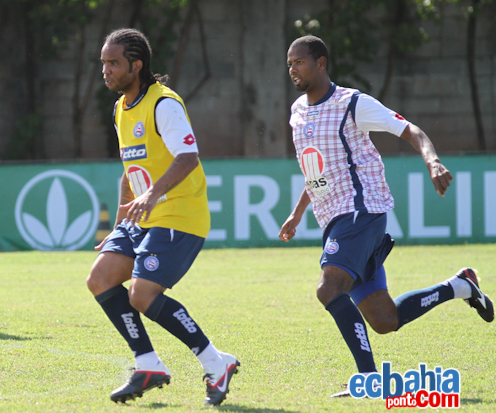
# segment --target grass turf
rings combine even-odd
[[[330,395],[340,390],[355,371],[354,362],[331,317],[316,300],[315,289],[319,274],[319,248],[203,250],[191,270],[169,294],[181,301],[218,349],[235,354],[241,362],[240,373],[233,378],[227,400],[217,410],[232,412],[384,412],[386,408],[383,400],[330,399]],[[93,252],[56,252],[0,253],[0,412],[156,412],[201,412],[205,389],[200,365],[184,345],[146,318],[144,322],[157,352],[172,371],[172,383],[160,390],[154,388],[142,398],[123,406],[110,402],[109,393],[125,381],[133,364],[132,354],[87,289],[84,281],[96,256]],[[487,324],[461,300],[454,300],[440,306],[395,333],[380,336],[368,329],[376,363],[391,361],[393,370],[402,373],[409,369],[417,369],[420,362],[427,363],[429,369],[439,366],[457,368],[462,375],[461,412],[496,412],[496,382],[495,323]],[[478,268],[483,291],[491,297],[496,297],[496,245],[482,245],[396,247],[385,264],[392,298],[411,289],[423,288],[446,279],[463,266]]]

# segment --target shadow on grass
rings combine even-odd
[[[12,335],[0,333],[0,340],[8,340],[21,341],[32,340],[32,338],[23,337]]]
[[[482,399],[476,398],[461,398],[460,401],[460,406],[464,405],[468,405],[489,404]],[[493,400],[489,403],[492,404],[496,402],[496,400]]]
[[[230,412],[230,411],[235,412],[258,413],[298,413],[299,411],[288,410],[284,409],[257,408],[253,408],[246,406],[233,405],[225,404],[227,405],[223,405],[216,407],[216,410]]]
[[[174,404],[164,403],[156,402],[145,406],[143,405],[139,407],[144,408],[146,408],[154,410],[158,409],[167,408],[179,408],[183,406],[179,404],[172,405]]]
[[[222,404],[224,405],[213,407],[205,406],[205,410],[217,411],[234,412],[259,413],[300,413],[297,411],[288,410],[282,409],[256,408],[252,408],[245,406],[231,405],[227,404]],[[183,405],[178,404],[174,405],[166,403],[159,403],[153,403],[149,405],[141,407],[147,408],[153,410],[165,408],[179,408]]]

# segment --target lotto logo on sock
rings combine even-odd
[[[361,349],[368,352],[371,352],[370,346],[366,334],[364,325],[360,323],[355,323],[355,332],[357,337],[360,341],[361,345]]]
[[[193,320],[189,317],[187,315],[184,309],[181,309],[173,313],[173,316],[179,320],[183,325],[189,333],[195,333],[197,330],[196,326]]]
[[[139,338],[139,331],[136,324],[133,321],[133,313],[127,313],[125,314],[121,314],[121,316],[124,322],[129,334],[131,338]]]
[[[439,293],[437,290],[436,292],[426,297],[423,297],[421,300],[421,306],[423,307],[427,307],[431,305],[433,303],[439,301]]]
[[[381,398],[386,401],[387,410],[394,407],[441,408],[460,408],[460,395],[461,383],[459,370],[451,368],[445,370],[441,367],[436,367],[432,370],[427,370],[426,363],[419,363],[419,370],[409,370],[402,375],[397,372],[391,372],[391,362],[382,362],[382,373],[373,372],[367,375],[359,373],[352,376],[348,382],[348,386],[351,396],[355,398]]]

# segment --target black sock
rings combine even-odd
[[[333,317],[344,339],[353,355],[359,372],[361,373],[377,371],[374,361],[373,356],[368,338],[366,326],[362,316],[359,310],[352,302],[348,294],[343,293],[337,296],[327,304],[326,309]]]
[[[130,305],[128,291],[123,285],[118,285],[96,296],[95,298],[116,328],[126,341],[133,352],[135,356],[138,356],[153,351],[151,342],[141,320],[139,312]]]
[[[394,300],[398,310],[398,321],[399,319],[398,329],[404,325],[416,319],[440,304],[454,298],[454,292],[452,287],[447,283],[439,284],[424,289],[411,291],[401,295]]]
[[[192,319],[184,307],[178,302],[173,299],[162,294],[159,294],[152,303],[144,314],[147,317],[156,322],[170,333],[176,337],[189,347],[196,355],[200,354],[208,345],[209,341],[198,325]]]

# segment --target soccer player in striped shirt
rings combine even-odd
[[[373,98],[356,90],[335,85],[327,76],[328,52],[323,41],[315,36],[305,36],[295,40],[287,52],[287,63],[291,79],[297,90],[304,93],[292,104],[290,121],[297,158],[307,183],[294,209],[281,228],[279,238],[286,243],[294,236],[298,225],[308,205],[312,203],[314,213],[323,233],[323,252],[320,260],[321,274],[317,289],[317,298],[334,319],[356,362],[358,372],[365,374],[375,372],[376,368],[364,318],[379,335],[395,331],[424,314],[436,306],[454,298],[464,299],[486,322],[494,320],[494,310],[492,301],[481,292],[476,275],[471,268],[462,268],[451,278],[430,287],[405,293],[393,300],[388,292],[383,263],[393,246],[393,241],[386,231],[386,213],[394,207],[394,201],[385,179],[384,166],[380,155],[370,139],[369,131],[385,131],[405,139],[421,154],[437,193],[443,197],[453,178],[448,170],[441,162],[430,139],[422,130]],[[350,392],[344,391],[333,396],[348,396]]]

